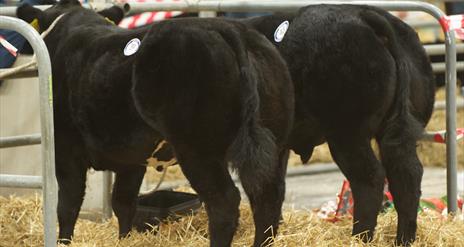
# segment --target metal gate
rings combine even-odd
[[[54,138],[52,82],[51,71],[51,65],[48,51],[43,40],[37,32],[27,23],[16,18],[0,16],[0,28],[12,30],[16,31],[26,38],[31,45],[36,55],[38,63],[39,81],[40,112],[41,128],[41,135],[33,135],[6,137],[0,138],[0,148],[4,148],[42,143],[42,176],[38,176],[10,175],[0,174],[0,186],[5,187],[38,188],[42,188],[43,192],[44,235],[44,240],[45,246],[56,246],[56,227],[57,187],[55,176],[55,161]]]

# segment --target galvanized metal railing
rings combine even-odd
[[[41,142],[41,135],[39,134],[33,134],[29,135],[15,136],[8,137],[4,137],[0,138],[0,148],[7,148],[20,146],[40,144]]]
[[[21,136],[13,137],[4,137],[0,138],[0,147],[4,148],[22,145],[30,145],[42,143],[41,149],[42,155],[42,176],[32,176],[10,175],[0,174],[0,186],[5,187],[42,188],[43,192],[44,238],[44,243],[46,247],[56,246],[56,228],[57,216],[56,212],[57,202],[57,186],[55,176],[55,160],[54,137],[52,84],[51,69],[51,64],[48,51],[44,42],[38,33],[27,23],[19,19],[10,17],[0,16],[0,29],[7,29],[16,31],[26,38],[31,45],[36,55],[38,63],[40,109],[41,131],[40,140],[38,135]]]

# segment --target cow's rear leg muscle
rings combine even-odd
[[[277,164],[268,164],[274,168],[268,170],[274,173],[269,175],[270,179],[260,180],[259,174],[263,171],[243,168],[238,172],[244,189],[249,199],[253,213],[255,225],[255,235],[254,246],[256,247],[269,245],[273,240],[273,236],[277,231],[281,217],[281,209],[285,194],[285,177],[288,160],[289,152],[288,150],[283,150],[279,156],[279,160]]]
[[[74,150],[71,145],[56,145],[57,149],[56,162],[56,175],[59,188],[58,195],[58,203],[57,207],[59,226],[59,243],[69,244],[72,238],[75,225],[83,200],[85,192],[85,186],[87,167],[80,158],[79,153]],[[65,148],[68,150],[60,150]]]
[[[332,138],[328,138],[328,141],[331,153],[335,161],[345,176],[349,180],[354,200],[354,224],[352,234],[356,235],[360,234],[360,238],[365,242],[372,240],[377,220],[377,216],[380,209],[383,197],[383,191],[385,176],[385,171],[375,156],[368,138],[362,139],[353,135],[348,136],[343,134]]]
[[[119,237],[125,237],[130,232],[132,225],[133,217],[135,216],[136,206],[136,201],[142,180],[146,170],[146,166],[135,165],[129,169],[116,172],[116,177],[113,189],[112,196],[112,204],[113,210],[115,214],[118,219],[119,229]]]
[[[196,155],[185,156],[178,152],[178,156],[183,173],[189,181],[192,187],[198,194],[200,198],[205,204],[206,209],[209,221],[210,246],[220,247],[221,246],[230,246],[236,229],[238,224],[239,213],[240,193],[235,186],[225,165],[217,160],[209,159],[205,157],[192,157]]]
[[[400,124],[388,130],[386,134],[379,138],[379,143],[382,165],[385,167],[390,190],[393,196],[395,208],[398,214],[398,223],[396,243],[408,245],[414,241],[417,227],[417,212],[421,191],[420,187],[423,173],[422,165],[417,156],[416,145],[416,138],[413,129],[420,129],[420,127],[407,127],[415,123],[410,121]]]

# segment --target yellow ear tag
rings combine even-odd
[[[105,20],[110,23],[114,25],[116,25],[114,22],[107,17],[105,17]]]
[[[32,22],[29,24],[37,31],[39,31],[39,23],[37,18],[34,18]]]

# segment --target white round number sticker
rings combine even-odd
[[[126,56],[130,56],[137,52],[141,43],[141,41],[137,38],[133,38],[135,39],[131,39],[126,45],[124,49],[124,55]]]
[[[274,36],[275,43],[276,42],[281,42],[283,39],[287,31],[289,26],[289,22],[288,21],[284,21],[279,25],[275,31]]]

